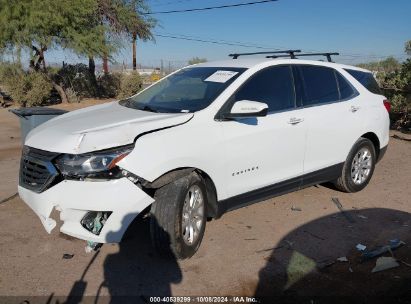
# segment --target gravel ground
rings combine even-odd
[[[31,303],[55,303],[64,301],[69,294],[77,296],[76,303],[86,296],[99,296],[98,303],[110,301],[110,296],[129,295],[217,296],[222,295],[328,296],[353,296],[364,301],[371,296],[411,296],[411,215],[411,142],[392,138],[386,155],[376,168],[373,179],[367,188],[359,193],[349,194],[338,192],[328,185],[319,185],[279,197],[225,214],[221,219],[207,223],[206,233],[199,252],[191,259],[182,261],[168,260],[157,256],[150,245],[147,218],[136,221],[128,232],[126,240],[119,244],[105,244],[98,253],[87,254],[84,250],[85,242],[61,234],[55,229],[49,236],[44,230],[38,218],[17,196],[0,204],[0,296],[21,296],[17,297],[0,298],[0,302],[19,302],[29,298]],[[0,169],[0,201],[14,194],[16,190],[21,145],[17,118],[0,108]],[[359,242],[370,248],[387,244],[390,239],[400,239],[408,244],[392,252],[399,261],[400,267],[372,274],[376,259],[360,263],[360,253],[354,248]],[[340,212],[332,201],[331,197],[338,197],[344,208],[344,213]],[[350,262],[333,262],[344,255]],[[75,254],[71,259],[62,259],[64,253]],[[64,106],[69,109],[85,104]]]

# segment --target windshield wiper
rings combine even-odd
[[[156,113],[160,112],[159,111],[147,105],[146,105],[140,110],[147,111]]]

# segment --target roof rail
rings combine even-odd
[[[324,56],[326,57],[328,62],[333,62],[331,56],[334,55],[339,55],[339,53],[337,52],[327,52],[325,53],[309,53],[297,54],[297,56]],[[293,57],[289,55],[269,55],[271,56],[266,56],[266,58],[274,58],[287,57],[291,57],[292,59],[296,59],[295,55],[294,57]]]
[[[236,59],[240,56],[256,55],[267,54],[288,54],[287,57],[295,58],[295,54],[293,53],[298,53],[302,51],[300,50],[284,50],[280,51],[267,51],[261,52],[243,53],[236,53],[230,54],[228,55],[234,59]],[[269,57],[268,55],[267,57]],[[273,58],[275,58],[274,56]]]

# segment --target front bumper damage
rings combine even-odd
[[[56,227],[57,223],[54,219],[49,218],[54,208],[60,212],[60,219],[63,223],[60,229],[61,232],[77,238],[96,243],[115,243],[120,242],[125,232],[129,225],[137,215],[152,203],[154,199],[148,195],[128,179],[124,177],[119,179],[100,181],[82,181],[64,180],[45,191],[41,193],[34,192],[19,185],[18,190],[19,194],[22,199],[39,217],[46,231],[49,233]],[[86,229],[81,223],[82,219],[91,211],[101,212],[112,212],[97,235]]]

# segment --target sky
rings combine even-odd
[[[149,66],[160,66],[162,60],[165,67],[169,65],[176,66],[186,64],[187,60],[195,56],[212,60],[225,59],[230,52],[246,52],[296,48],[305,51],[336,51],[342,53],[335,61],[351,64],[380,60],[391,55],[400,60],[405,60],[404,42],[411,39],[411,0],[279,0],[275,2],[254,5],[205,11],[168,14],[157,14],[151,15],[158,19],[158,25],[154,31],[158,35],[174,36],[241,44],[253,47],[207,43],[156,36],[155,42],[137,42],[137,63]],[[249,2],[253,0],[146,0],[153,12],[197,8]],[[59,62],[63,60],[70,62],[83,61],[71,52],[60,50],[53,50],[47,55],[49,62]],[[118,63],[125,62],[128,67],[131,63],[131,42],[114,57]]]

